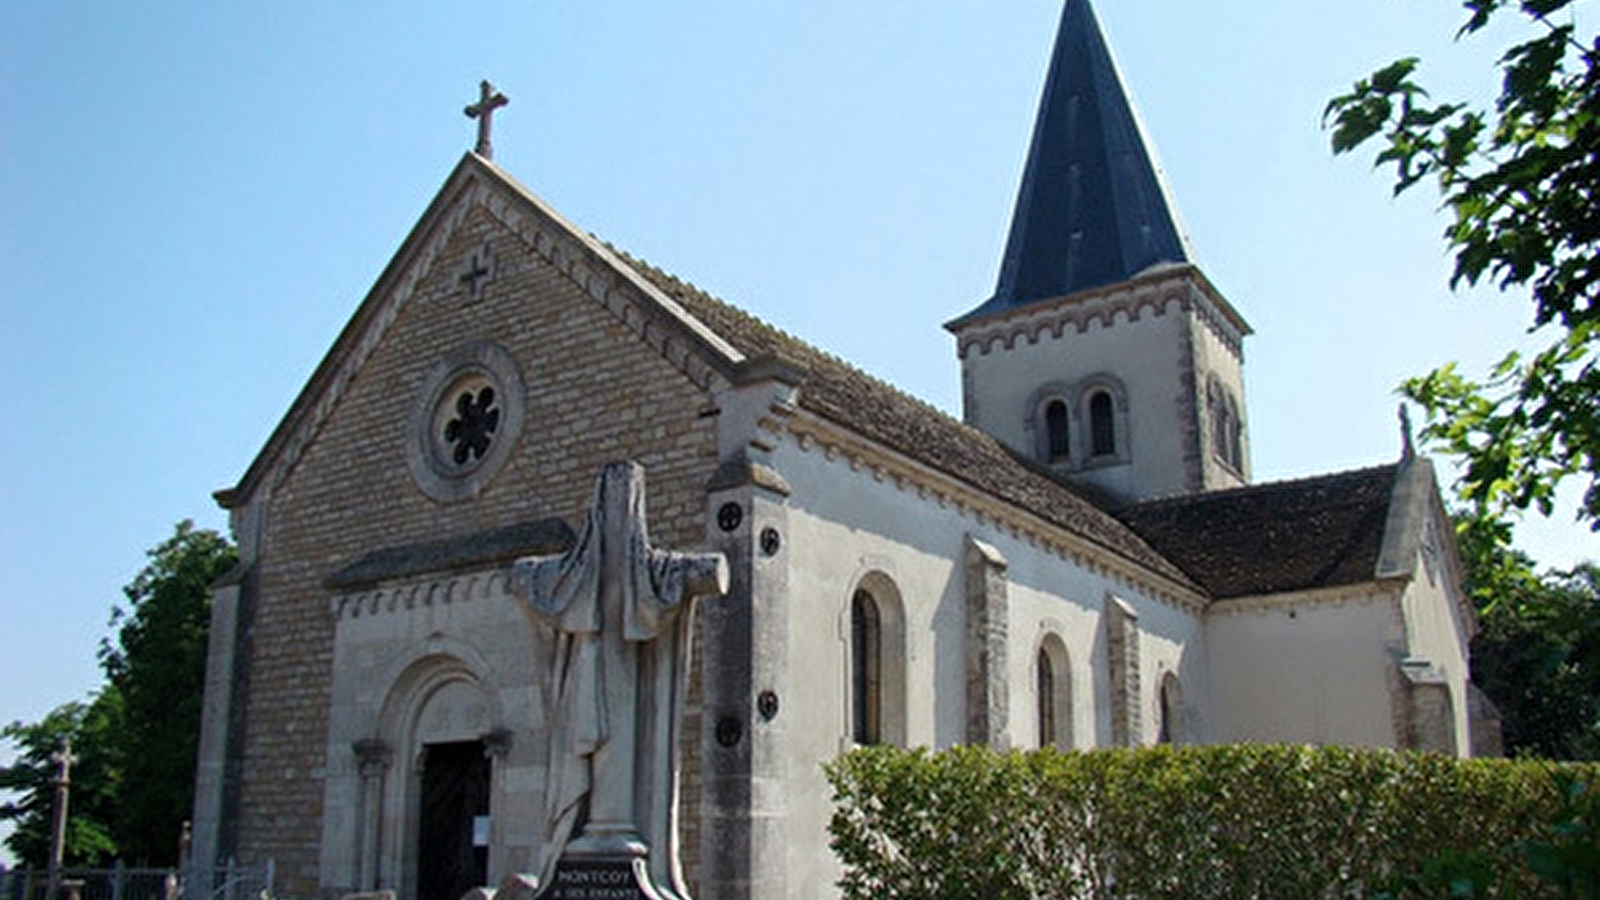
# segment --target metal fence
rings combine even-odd
[[[16,870],[0,873],[0,900],[271,900],[274,877],[273,861],[269,860],[261,864],[248,866],[231,864],[213,869],[190,868],[186,869],[136,868],[120,864],[108,869],[65,869],[61,872],[60,887],[56,898],[50,898],[48,873],[43,870]]]

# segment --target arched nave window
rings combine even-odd
[[[1066,649],[1058,635],[1050,634],[1042,641],[1036,657],[1036,707],[1038,743],[1040,747],[1053,747],[1064,750],[1072,747],[1071,677]]]
[[[877,602],[870,592],[858,589],[852,598],[850,616],[850,641],[852,737],[857,744],[866,745],[879,743],[882,739],[882,649],[882,619]]]
[[[1159,719],[1158,744],[1179,744],[1185,742],[1187,736],[1183,732],[1182,724],[1183,708],[1181,685],[1176,675],[1171,672],[1166,672],[1161,679],[1158,698],[1158,711]]]
[[[907,657],[903,604],[897,587],[887,575],[875,570],[862,578],[851,595],[848,614],[848,729],[853,742],[863,745],[885,743],[901,745],[905,742],[906,690],[905,662]]]

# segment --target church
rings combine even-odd
[[[684,885],[700,900],[836,897],[822,764],[857,745],[1097,748],[1172,743],[1283,742],[1419,749],[1459,755],[1494,752],[1494,714],[1468,680],[1468,643],[1476,625],[1431,464],[1402,439],[1390,465],[1253,485],[1242,352],[1251,326],[1199,267],[1087,0],[1066,0],[994,294],[948,323],[963,380],[959,420],[590,235],[493,162],[488,129],[496,98],[485,84],[477,149],[461,158],[237,485],[216,494],[230,515],[242,563],[215,587],[194,818],[194,863],[274,861],[281,893],[309,898],[392,890],[400,900],[446,900],[534,867],[543,848],[537,813],[550,780],[547,639],[519,608],[510,574],[517,559],[566,552],[585,523],[596,477],[609,462],[636,461],[647,477],[649,535],[662,547],[723,555],[730,582],[685,624],[688,648],[669,817]]]

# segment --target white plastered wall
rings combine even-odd
[[[1028,429],[1029,404],[1040,388],[1053,383],[1073,385],[1102,372],[1114,375],[1126,389],[1128,407],[1126,439],[1130,463],[1091,469],[1073,469],[1074,477],[1086,477],[1124,496],[1156,496],[1186,490],[1184,431],[1179,418],[1184,401],[1184,347],[1188,344],[1184,314],[1176,298],[1166,301],[1160,316],[1147,306],[1137,320],[1130,321],[1126,310],[1113,313],[1111,327],[1096,317],[1081,334],[1069,324],[1057,338],[1047,329],[1036,330],[1034,341],[1019,336],[1008,349],[999,339],[986,346],[971,346],[962,362],[967,421],[1030,457],[1036,456],[1035,438]],[[1074,449],[1081,447],[1084,424],[1075,418]]]
[[[1405,643],[1404,625],[1395,594],[1374,589],[1327,598],[1288,594],[1269,601],[1229,600],[1213,605],[1205,623],[1205,644],[1210,674],[1210,740],[1217,742],[1281,742],[1391,747],[1396,744],[1392,699],[1395,668]]]
[[[1037,745],[1033,660],[1046,629],[1058,633],[1070,657],[1073,731],[1076,747],[1110,743],[1105,636],[1101,616],[1108,593],[1113,593],[1140,613],[1143,715],[1153,722],[1154,692],[1160,672],[1176,670],[1196,702],[1189,718],[1203,722],[1204,655],[1192,646],[1202,627],[1195,613],[1149,597],[1141,588],[1036,546],[936,495],[879,475],[841,453],[783,438],[765,460],[791,485],[786,549],[789,583],[789,682],[795,695],[784,703],[789,735],[790,892],[796,898],[834,898],[838,871],[827,846],[826,824],[833,809],[821,766],[850,747],[848,662],[849,602],[861,580],[879,573],[892,581],[904,606],[904,683],[886,703],[904,705],[904,743],[944,748],[967,740],[965,545],[968,534],[994,547],[1007,559],[1007,670],[1010,686],[1007,731],[1013,746]]]
[[[1134,609],[1138,616],[1140,673],[1141,744],[1156,742],[1156,693],[1162,674],[1174,672],[1185,689],[1184,734],[1191,741],[1203,740],[1207,715],[1203,687],[1205,677],[1204,654],[1197,645],[1202,623],[1194,612],[1167,601],[1152,599],[1143,589],[1008,536],[991,534],[985,536],[1009,561],[1010,639],[1008,661],[1011,688],[1010,736],[1014,747],[1029,748],[1040,746],[1036,659],[1046,633],[1060,636],[1069,656],[1073,747],[1083,749],[1112,745],[1109,669],[1103,613],[1108,593]]]
[[[1470,755],[1471,741],[1467,685],[1470,678],[1469,627],[1451,592],[1446,590],[1443,574],[1449,569],[1441,565],[1432,571],[1419,553],[1413,576],[1402,595],[1409,656],[1426,662],[1444,675],[1450,694],[1457,752],[1462,756]]]
[[[965,683],[954,664],[964,665],[964,587],[962,530],[956,513],[906,495],[838,456],[831,460],[819,447],[803,453],[785,441],[770,460],[792,487],[786,548],[789,583],[789,657],[794,696],[784,704],[790,738],[788,807],[790,818],[789,886],[793,898],[833,898],[839,872],[827,847],[826,824],[832,808],[821,765],[849,748],[848,665],[849,602],[856,586],[870,573],[880,572],[895,584],[905,607],[904,685],[888,687],[905,707],[905,741],[916,746],[950,743],[963,732],[957,713],[940,722],[930,697],[950,693],[964,696]],[[936,665],[941,654],[953,664]]]
[[[1158,738],[1159,694],[1163,676],[1168,673],[1175,674],[1182,689],[1182,702],[1175,734],[1178,743],[1187,744],[1210,742],[1210,701],[1206,691],[1207,669],[1202,619],[1197,612],[1140,596],[1121,594],[1120,598],[1138,611],[1141,642],[1141,683],[1142,725],[1141,744],[1155,744]]]

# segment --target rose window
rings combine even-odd
[[[473,342],[453,350],[437,362],[423,379],[412,420],[412,437],[408,445],[407,461],[418,487],[430,497],[443,503],[474,499],[513,455],[521,434],[526,391],[514,360],[501,348],[489,342]]]
[[[493,387],[485,385],[479,390],[464,390],[457,397],[455,403],[455,416],[446,422],[443,437],[454,463],[459,466],[482,459],[488,450],[500,420],[501,413],[497,406]]]

